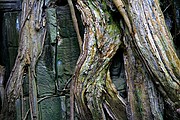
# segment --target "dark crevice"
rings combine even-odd
[[[112,59],[112,63],[110,67],[110,75],[112,80],[115,85],[117,90],[118,90],[120,96],[124,98],[126,98],[127,97],[126,88],[125,72],[124,66],[123,55],[123,48],[119,48],[116,53]]]
[[[7,34],[6,29],[4,25],[5,24],[4,19],[4,14],[5,14],[4,12],[0,12],[0,39],[1,37],[0,44],[0,57],[1,55],[0,60],[0,65],[4,66],[5,68],[5,74],[4,78],[5,76],[4,87],[6,83],[10,74],[10,65],[9,60],[10,62],[9,58],[8,45],[7,40],[7,36],[8,32]]]
[[[173,38],[173,41],[175,46],[176,52],[179,58],[180,58],[180,38],[179,40],[180,36],[180,4],[179,0],[160,0],[160,6],[163,12],[165,19],[166,24],[169,30],[170,31]]]
[[[55,4],[58,6],[64,6],[68,4],[67,0],[56,0]]]

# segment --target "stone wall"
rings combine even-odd
[[[45,9],[47,22],[46,23],[47,30],[47,34],[44,47],[43,52],[36,65],[36,83],[37,87],[39,116],[40,120],[68,120],[70,115],[69,111],[70,107],[69,102],[69,84],[67,84],[74,72],[75,67],[79,54],[79,48],[76,33],[74,29],[68,4],[64,4],[63,6],[53,6]],[[0,6],[1,22],[1,26],[0,36],[3,38],[0,42],[0,64],[6,67],[6,83],[11,70],[12,70],[16,57],[18,49],[19,41],[20,19],[21,11],[13,10],[9,10],[14,4],[14,2],[9,6],[6,4],[0,2]],[[24,74],[23,81],[23,99],[16,99],[16,112],[17,120],[24,119],[30,119],[29,109],[29,87],[28,76]],[[60,37],[59,41],[57,41],[57,37]]]
[[[77,38],[75,30],[74,30],[70,12],[68,4],[64,6],[60,6],[52,7],[46,9],[47,29],[48,33],[46,39],[44,47],[43,52],[36,65],[37,85],[38,102],[39,116],[40,120],[68,120],[70,116],[69,109],[70,109],[69,100],[69,84],[67,84],[74,72],[75,65],[79,55],[79,50]],[[20,106],[22,106],[22,102],[18,102],[22,100],[17,100],[17,114],[17,120],[23,116],[28,112],[28,80],[25,76],[23,85],[24,91],[24,111],[22,116],[22,111]],[[58,42],[57,37],[61,37]],[[27,118],[31,118],[28,115]]]

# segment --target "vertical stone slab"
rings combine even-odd
[[[49,97],[51,98],[43,99],[39,104],[39,114],[40,112],[39,116],[40,120],[64,120],[62,119],[61,108],[61,101],[60,97]]]
[[[76,33],[74,29],[72,20],[69,8],[69,6],[67,5],[63,6],[61,6],[57,7],[57,22],[59,29],[59,34],[61,38],[61,44],[57,46],[57,59],[58,79],[59,89],[62,90],[67,82],[71,77],[74,71],[74,70],[76,63],[77,60],[79,56],[79,47],[77,38]]]
[[[68,5],[64,5],[66,6],[61,6],[57,7],[57,19],[58,31],[61,39],[60,44],[57,44],[56,62],[57,68],[56,75],[57,73],[58,84],[59,90],[63,90],[63,89],[72,76],[73,75],[77,60],[79,56],[80,51],[79,50],[79,46],[75,30],[74,29],[72,20],[69,7]],[[62,96],[61,99],[62,117],[67,120],[70,119],[70,100],[68,96]]]
[[[7,34],[7,38],[8,46],[14,47],[18,47],[19,42],[19,38],[20,22],[20,12],[7,12],[4,14],[5,24]]]
[[[31,120],[30,117],[30,113],[29,115],[30,110],[29,101],[29,97],[24,97],[23,100],[23,111],[22,109],[23,113],[22,111],[23,115],[22,113],[23,119],[26,118],[25,120]],[[17,120],[19,120],[18,118]]]
[[[20,120],[22,118],[21,113],[21,100],[19,99],[17,99],[15,103],[16,107],[16,120]]]
[[[55,44],[56,43],[57,29],[56,13],[56,9],[54,8],[50,8],[46,9],[46,18],[47,22],[48,32],[51,44]]]
[[[30,120],[30,116],[29,111],[30,110],[29,103],[29,98],[28,97],[24,97],[23,99],[17,99],[15,103],[16,105],[16,120],[23,120],[21,119],[25,120],[23,119],[27,120]],[[23,100],[23,102],[21,101]]]
[[[13,68],[17,54],[18,49],[18,45],[17,47],[13,46],[9,46],[8,50],[9,54],[9,58],[10,62],[9,61],[10,66],[10,70]]]
[[[0,0],[0,11],[14,11],[12,10],[16,11],[21,9],[21,1],[23,0]]]
[[[17,55],[17,51],[19,43],[19,38],[20,22],[20,11],[16,11],[12,12],[5,12],[3,13],[2,28],[2,36],[1,47],[2,47],[0,51],[1,51],[1,57],[4,58],[0,61],[2,61],[2,64],[4,64],[6,69],[6,73],[5,78],[7,79],[13,66]]]
[[[45,45],[44,48],[44,50],[36,66],[37,80],[37,84],[38,94],[41,98],[41,96],[52,95],[55,93],[55,83],[54,78],[55,78],[54,74],[55,74],[52,67],[53,65],[53,59],[52,61],[53,56],[50,54],[52,54],[51,50],[51,46],[47,45]]]

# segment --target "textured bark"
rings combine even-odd
[[[127,4],[129,19],[131,19],[132,28],[133,30],[133,34],[131,34],[132,41],[130,42],[134,47],[136,52],[144,66],[145,66],[148,73],[152,78],[147,80],[152,81],[156,87],[155,89],[160,93],[161,99],[163,98],[166,105],[165,107],[169,105],[170,111],[173,111],[171,117],[176,116],[174,119],[177,119],[176,109],[178,109],[180,104],[180,95],[179,97],[180,87],[179,77],[180,69],[180,63],[179,59],[176,54],[173,44],[173,40],[165,24],[164,18],[159,5],[158,1],[146,1],[146,0],[142,2],[140,1],[129,1],[129,4]],[[157,107],[157,104],[161,106],[157,100],[158,98],[149,92],[148,94],[150,103],[151,112],[154,119],[163,119],[163,112],[161,112],[161,107]],[[134,108],[133,97],[129,96],[131,108]],[[138,111],[133,109],[131,113],[135,113]],[[140,119],[140,117],[136,116],[135,119]],[[134,76],[131,74],[126,77]],[[141,78],[141,74],[137,79]],[[156,101],[151,101],[152,98]],[[137,71],[136,74],[141,73]],[[135,81],[136,79],[130,79]],[[140,96],[143,97],[143,95]],[[138,91],[140,90],[135,90]],[[144,99],[139,99],[142,100]]]
[[[180,85],[179,81],[180,77],[180,62],[175,52],[173,44],[172,37],[169,32],[165,24],[163,14],[159,6],[159,5],[158,1],[142,1],[144,2],[138,1],[130,1],[129,9],[129,16],[132,17],[133,35],[133,41],[138,52],[143,62],[146,66],[148,70],[148,71],[153,77],[154,82],[159,85],[159,89],[164,98],[168,101],[172,101],[174,104],[179,105],[180,96],[179,95],[180,89]],[[131,4],[134,6],[130,6]]]
[[[83,22],[85,27],[84,41],[83,46],[83,51],[79,58],[76,68],[76,70],[74,78],[75,82],[74,89],[76,101],[78,109],[78,113],[80,113],[82,119],[104,119],[108,118],[115,119],[119,119],[126,120],[125,108],[126,104],[122,98],[118,94],[114,86],[111,81],[109,70],[110,61],[113,56],[116,52],[121,42],[120,40],[122,36],[119,28],[117,23],[113,19],[107,9],[107,6],[105,2],[100,3],[100,1],[90,1],[84,2],[79,0],[77,6],[81,13]]]
[[[20,45],[14,67],[10,75],[8,82],[6,86],[6,98],[5,105],[3,110],[5,119],[11,119],[9,120],[15,119],[15,100],[18,98],[23,98],[22,79],[24,75],[25,77],[27,73],[28,74],[29,84],[29,98],[30,107],[31,119],[35,120],[39,118],[38,117],[37,112],[38,112],[37,97],[36,83],[35,81],[36,77],[35,72],[35,66],[38,59],[41,54],[44,43],[46,32],[43,25],[43,20],[42,13],[43,15],[43,10],[41,9],[43,4],[43,0],[27,0],[29,1],[25,1],[21,4],[23,5],[22,10],[22,17],[21,21],[22,21],[20,33]],[[22,113],[22,120],[25,116],[25,113]],[[23,107],[23,102],[22,105]]]
[[[81,120],[107,120],[111,119],[120,120],[148,120],[179,119],[180,103],[180,62],[175,52],[173,44],[173,39],[165,24],[163,14],[159,6],[159,2],[155,0],[78,0],[76,6],[80,12],[84,27],[84,39],[81,41],[74,9],[70,9],[74,24],[75,30],[79,39],[79,46],[83,45],[82,50],[77,63],[75,72],[72,78],[71,97],[75,97],[77,112]],[[16,119],[15,104],[21,101],[20,119],[26,119],[29,113],[32,120],[39,120],[38,116],[40,112],[38,112],[38,103],[36,81],[37,79],[35,70],[43,70],[44,63],[40,62],[38,67],[35,69],[36,63],[42,52],[46,35],[45,22],[45,16],[43,6],[45,0],[24,0],[22,11],[22,21],[20,33],[20,45],[17,58],[7,84],[4,104],[3,109],[3,118],[11,120]],[[56,74],[55,81],[57,85],[55,89],[56,92],[51,96],[55,97],[59,97],[58,92],[63,93],[63,88],[59,89],[59,79],[64,79],[59,75],[59,71],[66,72],[66,77],[72,75],[67,72],[72,72],[70,64],[62,71],[61,60],[62,55],[58,52],[64,49],[65,44],[67,48],[68,43],[63,44],[62,41],[66,42],[66,36],[70,41],[70,35],[74,34],[65,28],[66,32],[58,32],[57,22],[63,22],[60,15],[61,20],[50,22],[49,26],[50,32],[50,44],[55,45],[56,53],[55,58],[56,60],[51,63],[56,65]],[[123,50],[123,56],[127,90],[126,97],[122,98],[118,93],[111,79],[110,72],[110,68],[113,57],[121,46]],[[26,76],[29,83],[29,102],[25,103],[23,92],[22,81]],[[41,104],[39,108],[46,109],[47,101],[55,101],[56,106],[60,99],[51,98]],[[68,3],[64,0],[56,2],[52,0],[50,6],[53,6],[52,11],[55,12],[54,6]],[[71,119],[74,120],[73,98],[72,100]],[[27,113],[23,113],[25,104],[30,104]],[[50,96],[46,96],[38,100],[41,102]],[[63,60],[68,64],[75,61],[69,61]],[[69,5],[73,7],[71,0],[69,0]],[[47,68],[44,71],[50,76]],[[54,113],[52,111],[48,114],[58,114],[59,112]],[[50,16],[53,13],[46,13]],[[57,34],[51,34],[56,31]],[[57,17],[54,15],[53,20]],[[60,27],[59,31],[64,28]],[[59,8],[56,12],[62,9]],[[64,38],[61,40],[62,35]],[[50,105],[55,103],[53,102]]]
[[[130,36],[128,37],[126,36],[124,40],[125,46],[126,44],[126,49],[124,53],[125,70],[127,83],[128,100],[127,101],[127,114],[129,119],[132,120],[132,119],[137,120],[141,119],[144,120],[150,120],[155,119],[162,120],[164,112],[163,113],[164,105],[162,97],[162,96],[159,95],[159,93],[152,82],[152,76],[150,76],[146,68],[146,67],[139,57],[138,53],[135,51],[134,46],[131,42]]]
[[[179,83],[180,75],[180,62],[175,52],[172,37],[165,24],[163,14],[159,6],[159,2],[155,0],[151,1],[147,0],[143,1],[139,0],[130,0],[126,1],[120,0],[115,0],[111,3],[110,1],[97,1],[99,0],[92,1],[90,0],[85,2],[78,0],[78,8],[80,11],[84,22],[85,30],[83,48],[83,52],[80,57],[77,66],[74,78],[75,82],[75,96],[79,114],[81,115],[81,119],[107,119],[109,117],[113,119],[133,119],[137,120],[142,119],[154,119],[161,120],[165,118],[166,114],[164,111],[164,105],[168,106],[173,114],[171,115],[167,115],[169,118],[178,119],[178,116],[176,112],[180,106],[180,98],[179,94],[180,90],[180,81]],[[124,53],[124,62],[127,84],[127,89],[128,95],[127,104],[122,99],[118,99],[116,92],[111,91],[115,91],[110,79],[108,70],[110,61],[117,50],[122,41],[125,46]],[[107,9],[107,6],[113,9],[113,3],[117,8],[120,14],[123,17],[125,25],[119,24],[123,31],[123,35],[119,30],[118,24],[111,21],[112,15]],[[119,114],[126,114],[126,116],[117,116],[116,111],[113,107],[114,104],[120,110],[124,109],[123,102],[126,107],[126,113],[121,111]],[[113,29],[109,29],[107,28],[113,24]],[[119,105],[115,102],[117,101],[122,105]],[[117,40],[116,36],[121,36]]]

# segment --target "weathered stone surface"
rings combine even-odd
[[[40,112],[39,116],[40,120],[63,120],[62,117],[61,110],[62,112],[61,107],[61,101],[60,97],[52,97],[45,99],[39,103],[39,112]]]
[[[23,100],[23,101],[22,103],[22,99],[17,99],[16,102],[16,120],[21,120],[25,118],[27,118],[24,120],[30,120],[30,114],[28,114],[29,112],[30,107],[29,106],[29,98],[28,97],[24,97]]]
[[[23,88],[23,94],[24,96],[28,96],[29,94],[29,85],[28,74],[27,74],[23,76],[23,81],[22,79],[23,82],[22,84]]]
[[[23,100],[23,105],[24,103],[23,108],[23,112],[20,114],[23,114],[23,118],[27,117],[26,118],[25,120],[31,120],[30,117],[29,111],[30,113],[29,109],[30,110],[29,102],[29,98],[28,97],[24,97]],[[18,120],[20,120],[19,118]]]
[[[8,11],[17,10],[21,10],[21,0],[0,0],[0,10],[3,11]]]
[[[44,94],[53,94],[55,91],[55,87],[54,78],[52,77],[52,73],[50,73],[45,65],[44,61],[39,61],[37,65],[37,71],[36,69],[37,73],[37,81],[38,95],[40,95],[40,96]]]
[[[61,44],[57,46],[57,68],[59,89],[61,90],[65,87],[64,86],[71,77],[74,71],[75,66],[79,55],[79,47],[77,38],[76,33],[74,29],[73,24],[70,13],[69,8],[67,5],[65,6],[61,6],[57,8],[57,19],[59,28],[59,32],[61,39]]]
[[[43,54],[42,55],[37,64],[36,70],[37,76],[37,84],[38,94],[39,96],[43,96],[49,94],[54,94],[55,92],[55,84],[54,79],[55,79],[54,75],[55,73],[53,72],[52,65],[53,67],[52,61],[53,63],[51,53],[51,47],[47,45],[44,48]]]
[[[56,43],[57,29],[56,14],[56,9],[54,8],[48,8],[47,10],[46,8],[46,12],[47,18],[46,16],[47,19],[48,33],[50,37],[50,42],[52,43]]]
[[[38,99],[39,100],[38,105],[39,112],[38,113],[40,120],[62,120],[70,118],[70,104],[69,96],[66,94],[65,96],[53,97],[53,95],[56,94],[56,90],[55,75],[58,74],[58,83],[62,91],[65,85],[72,75],[79,55],[79,48],[78,41],[76,35],[68,6],[61,6],[56,9],[54,8],[50,8],[46,9],[47,21],[47,34],[44,47],[43,52],[38,61],[36,65],[36,80]],[[10,64],[12,69],[17,52],[18,45],[18,41],[19,37],[18,37],[20,25],[20,18],[19,13],[14,12],[12,13],[6,13],[3,23],[8,25],[3,27],[6,29],[2,30],[5,32],[3,40],[6,40],[7,48],[9,54],[6,55]],[[30,115],[27,111],[29,110],[29,87],[28,72],[24,72],[27,73],[23,75],[23,103],[21,98],[16,101],[16,110],[17,116],[16,120],[23,119],[27,113],[28,113],[27,120],[31,119],[29,115]],[[58,31],[61,38],[61,44],[58,44],[56,50],[56,38]],[[55,70],[55,65],[57,65],[58,70]],[[48,96],[52,96],[52,97],[44,98]],[[26,66],[24,71],[27,71]],[[55,58],[57,59],[55,64]],[[55,22],[58,21],[58,24]]]
[[[14,47],[18,47],[19,41],[19,37],[20,21],[20,13],[18,12],[8,12],[4,14],[4,17],[5,27],[6,25],[5,29],[6,35],[7,33],[6,39],[8,43],[8,46]]]
[[[18,47],[9,47],[8,49],[9,55],[9,59],[10,69],[12,69],[14,65],[15,60],[17,55]]]
[[[17,99],[15,103],[16,105],[16,116],[17,114],[16,120],[20,120],[22,118],[21,113],[21,100],[19,99]]]
[[[2,27],[0,31],[2,32],[1,35],[2,38],[0,42],[0,56],[1,56],[0,60],[0,64],[4,65],[6,69],[5,78],[6,82],[9,76],[11,70],[14,64],[14,63],[17,53],[19,38],[20,20],[20,12],[18,11],[14,11],[16,12],[5,12],[0,14],[2,15],[1,17]]]
[[[73,26],[73,22],[72,21],[70,12],[69,7],[68,5],[64,6],[61,6],[57,8],[57,22],[59,26],[60,37],[61,36],[63,38],[76,37],[76,33]]]

